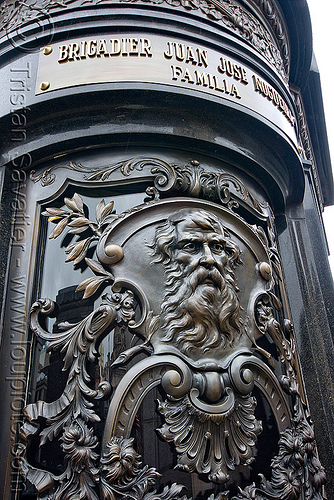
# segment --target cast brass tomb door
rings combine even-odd
[[[272,214],[269,205],[233,174],[202,167],[197,161],[181,164],[156,158],[130,158],[104,169],[72,164],[72,168],[86,180],[72,189],[71,196],[63,196],[44,206],[42,215],[52,228],[49,238],[60,242],[68,266],[74,265],[79,284],[73,289],[59,289],[57,298],[38,298],[30,309],[30,326],[46,362],[37,361],[33,397],[24,409],[25,421],[21,427],[17,461],[27,485],[36,490],[39,499],[162,499],[277,499],[321,499],[325,474],[317,458],[312,425],[308,414],[298,367],[293,329],[284,299],[284,286]],[[95,207],[88,199],[90,185],[106,190],[116,173],[126,176],[146,175],[146,194],[136,193],[136,202],[122,210],[117,210],[115,200],[96,199]],[[49,172],[31,176],[33,181],[53,184]],[[50,392],[56,372],[60,381],[58,391]],[[64,296],[71,293],[72,307],[64,307]]]

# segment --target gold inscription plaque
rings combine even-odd
[[[40,55],[36,87],[36,95],[75,86],[99,83],[134,82],[154,83],[189,89],[212,95],[244,106],[272,121],[296,142],[296,136],[294,128],[295,119],[292,109],[276,89],[258,75],[250,68],[241,63],[236,59],[220,52],[191,43],[152,34],[139,36],[131,33],[118,38],[105,36],[92,38],[87,37],[68,41],[42,48]]]

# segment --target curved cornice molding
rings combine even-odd
[[[311,65],[312,55],[312,29],[310,15],[307,3],[307,0],[275,0],[283,14],[289,36],[290,48],[290,71],[289,78],[291,83],[303,89],[307,83],[308,78]],[[259,0],[251,0],[256,3]]]
[[[247,2],[243,5],[235,0],[115,0],[92,0],[88,3],[84,0],[20,0],[16,2],[6,0],[0,4],[0,14],[2,35],[10,33],[29,24],[47,20],[54,12],[63,11],[68,7],[82,9],[86,9],[95,6],[103,5],[103,7],[120,2],[124,4],[130,2],[132,7],[135,3],[147,3],[157,5],[163,5],[174,9],[183,9],[187,11],[197,11],[211,21],[215,21],[229,31],[233,32],[245,40],[272,65],[276,68],[281,77],[287,82],[289,74],[289,60],[290,54],[288,38],[281,13],[272,0],[252,0],[257,8],[258,15],[255,15]]]

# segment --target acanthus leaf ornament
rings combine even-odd
[[[261,424],[254,416],[255,399],[248,396],[233,396],[233,390],[227,389],[227,397],[232,400],[228,405],[225,413],[209,413],[213,405],[207,404],[200,409],[196,407],[188,396],[178,399],[172,399],[159,403],[158,410],[164,417],[166,422],[159,430],[160,435],[167,441],[173,441],[178,455],[177,467],[188,472],[196,471],[200,474],[208,474],[208,479],[218,484],[226,482],[229,478],[228,471],[233,470],[241,463],[250,464],[254,459],[254,449],[257,435],[262,431]],[[219,411],[223,410],[220,406]]]
[[[238,208],[239,204],[235,196],[231,195],[233,189],[240,201],[244,202],[256,212],[258,216],[264,215],[263,208],[260,203],[235,176],[222,172],[218,173],[205,171],[196,160],[192,160],[189,165],[181,166],[175,165],[171,165],[165,162],[153,167],[151,171],[155,176],[154,185],[158,192],[170,191],[174,189],[189,196],[199,197],[226,205],[232,210]]]

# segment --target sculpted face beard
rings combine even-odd
[[[183,353],[188,354],[192,348],[203,348],[203,352],[218,347],[222,348],[233,345],[235,337],[240,334],[240,326],[239,315],[240,307],[232,267],[227,263],[224,268],[219,270],[214,266],[209,269],[200,265],[192,269],[188,266],[184,269],[175,261],[166,266],[167,277],[165,298],[162,305],[163,319],[162,327],[165,333],[164,342],[175,342]]]

